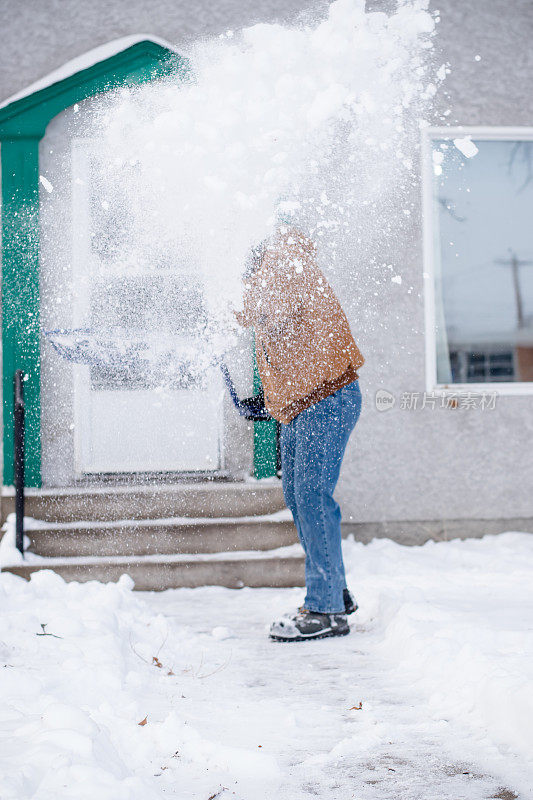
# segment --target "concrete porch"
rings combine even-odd
[[[26,499],[26,516],[36,521],[29,524],[26,532],[31,542],[28,551],[28,563],[4,568],[27,579],[36,570],[51,568],[67,580],[117,580],[123,572],[130,574],[138,590],[158,590],[205,585],[220,585],[235,588],[246,586],[294,586],[304,584],[303,559],[298,548],[291,547],[299,541],[290,513],[286,510],[279,480],[235,483],[210,481],[124,486],[86,485],[64,489],[28,489]],[[8,489],[2,499],[2,522],[14,509],[14,493]]]

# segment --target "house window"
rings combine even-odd
[[[429,228],[431,232],[427,255],[430,267],[431,312],[428,321],[432,352],[428,361],[433,367],[429,382],[434,385],[495,383],[510,384],[533,381],[533,132],[528,130],[526,135],[499,129],[494,131],[473,129],[468,136],[464,130],[431,131],[427,142],[432,171],[426,195]]]
[[[449,354],[452,382],[457,383],[485,383],[514,381],[515,373],[515,359],[513,350],[500,348],[496,345],[488,348],[481,348],[473,346],[467,346],[462,349],[450,350]]]

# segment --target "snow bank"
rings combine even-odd
[[[24,535],[24,557],[16,547],[16,517],[15,513],[10,513],[7,517],[6,521],[2,527],[2,537],[0,540],[0,568],[10,566],[26,563],[34,563],[43,562],[46,560],[28,551],[31,544],[30,536]],[[41,527],[46,527],[47,524],[29,517],[24,517],[24,531]]]
[[[273,759],[255,748],[237,748],[218,742],[187,724],[178,710],[189,665],[175,660],[171,665],[158,659],[171,631],[168,620],[154,613],[132,593],[132,580],[124,575],[117,584],[68,584],[49,570],[34,575],[29,583],[5,572],[0,577],[2,679],[0,683],[0,767],[2,800],[55,800],[59,797],[80,800],[151,800],[160,797],[168,786],[180,797],[191,796],[192,787],[213,786],[221,783],[245,791],[258,782],[276,792],[278,769]],[[176,653],[181,643],[173,641]]]
[[[493,742],[505,751],[520,755],[533,766],[533,599],[531,593],[533,574],[533,535],[520,533],[508,533],[497,536],[442,543],[429,542],[422,547],[407,548],[386,540],[376,540],[366,547],[351,541],[346,548],[350,580],[360,603],[362,621],[377,626],[380,636],[379,651],[398,666],[398,671],[408,678],[427,699],[433,717],[465,724],[476,740]]]
[[[6,573],[0,574],[0,772],[1,800],[90,800],[148,800],[165,796],[203,800],[217,793],[242,800],[295,799],[317,780],[319,797],[331,797],[331,786],[343,781],[338,797],[366,796],[357,780],[395,752],[404,760],[406,786],[413,788],[425,768],[409,755],[411,747],[423,761],[433,748],[444,766],[465,763],[486,775],[502,774],[509,787],[529,798],[532,772],[533,602],[530,591],[533,568],[533,536],[509,533],[473,540],[405,547],[383,539],[364,545],[349,541],[344,544],[350,584],[360,604],[350,637],[278,648],[266,638],[270,619],[301,604],[302,590],[229,590],[215,587],[134,596],[130,579],[124,575],[117,584],[67,583],[49,571],[38,573],[28,582]],[[490,792],[443,794],[435,789],[419,796],[497,796]],[[411,739],[405,740],[407,715]]]

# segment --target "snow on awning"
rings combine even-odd
[[[148,41],[157,44],[172,53],[177,53],[176,48],[165,40],[149,35],[139,34],[119,38],[99,46],[67,62],[60,67],[18,92],[12,95],[0,103],[0,109],[5,108],[12,103],[29,96],[36,92],[49,87],[64,80],[81,71],[89,68],[139,43]]]

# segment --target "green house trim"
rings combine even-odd
[[[266,420],[254,423],[254,477],[258,479],[276,476],[277,472],[277,423],[273,420]],[[254,363],[253,386],[254,394],[258,393],[261,389],[261,381],[254,351]]]
[[[48,85],[19,98],[0,108],[0,136],[2,183],[2,296],[3,386],[3,483],[9,486],[13,481],[13,377],[16,369],[22,369],[25,375],[26,421],[26,486],[37,487],[41,485],[41,426],[39,256],[39,143],[50,121],[65,109],[90,97],[126,85],[139,84],[173,75],[185,80],[190,79],[190,63],[166,46],[144,38],[117,52]],[[254,459],[262,458],[256,442]]]
[[[51,119],[68,107],[87,98],[122,85],[141,83],[176,73],[185,78],[189,71],[188,62],[171,50],[151,40],[141,40],[112,55],[14,101],[0,109],[0,132],[2,179],[2,306],[3,376],[4,484],[13,483],[13,378],[15,370],[19,368],[25,372],[26,422],[26,485],[37,487],[41,486],[40,401],[39,217],[39,144]]]

